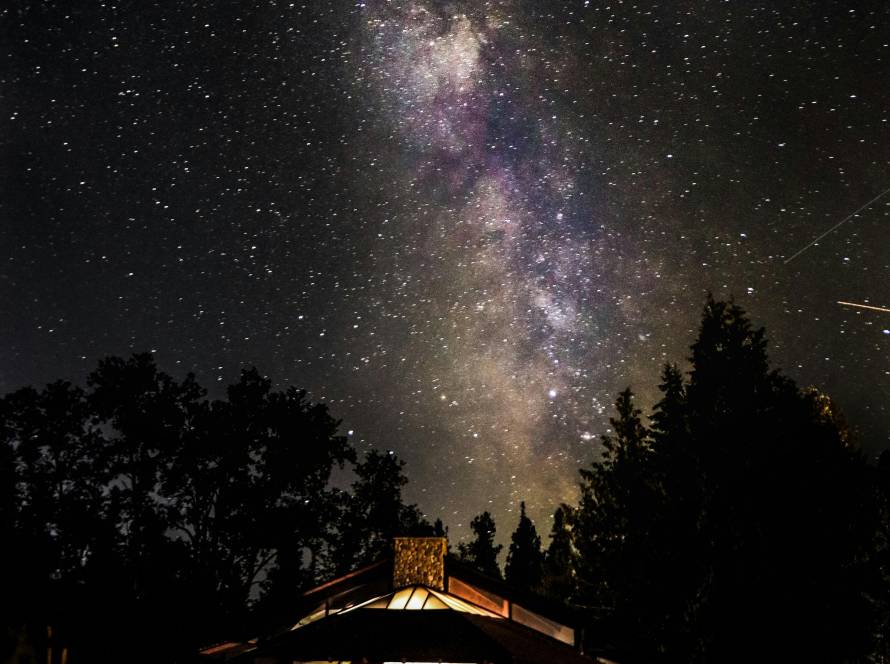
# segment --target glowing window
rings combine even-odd
[[[404,609],[409,601],[410,597],[414,590],[415,589],[410,587],[398,591],[394,594],[388,606],[391,609]]]
[[[303,618],[290,629],[296,629],[303,626],[311,623],[324,617],[325,615],[325,610],[322,606],[322,608],[316,610]]]
[[[417,587],[412,594],[405,608],[409,610],[419,610],[424,607],[424,603],[429,594],[425,588],[421,587]]]
[[[491,617],[502,617],[502,616],[464,601],[456,597],[446,594],[441,594],[435,591],[429,592],[451,609],[462,612]]]
[[[565,643],[570,645],[574,645],[574,630],[571,628],[551,620],[518,605],[514,603],[512,609],[512,619],[517,622]]]
[[[508,601],[500,596],[473,586],[455,577],[450,577],[448,583],[448,592],[481,607],[505,617],[509,617]]]
[[[423,607],[424,610],[435,610],[448,609],[447,605],[436,597],[430,593]]]

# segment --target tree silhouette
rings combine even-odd
[[[352,494],[344,496],[343,514],[339,530],[334,564],[336,573],[344,573],[357,566],[367,564],[378,559],[388,551],[394,537],[410,535],[433,535],[435,531],[424,518],[416,506],[403,504],[402,489],[408,482],[404,472],[404,463],[391,451],[372,450],[354,467],[357,478],[352,487]]]
[[[168,608],[170,596],[180,592],[186,555],[182,542],[169,537],[167,516],[174,508],[161,492],[169,458],[185,443],[184,436],[205,392],[190,375],[180,382],[158,369],[151,355],[146,353],[126,359],[111,357],[104,359],[88,377],[86,398],[93,415],[93,423],[101,433],[98,446],[86,460],[87,465],[98,461],[104,465],[110,481],[100,484],[108,490],[107,517],[114,530],[113,539],[94,553],[105,564],[112,564],[113,573],[101,575],[110,604],[119,608],[105,617],[111,627],[112,637],[123,643],[126,639],[141,638],[143,630],[169,631],[175,623],[182,605]],[[136,620],[121,617],[120,606]],[[204,610],[213,604],[200,606]]]
[[[2,576],[2,595],[19,599],[2,604],[4,648],[45,648],[49,624],[56,652],[65,647],[70,664],[110,660],[123,652],[136,661],[180,660],[192,656],[198,646],[244,631],[258,618],[280,620],[297,592],[329,575],[344,556],[340,549],[351,526],[361,525],[359,557],[373,556],[391,535],[432,530],[414,506],[402,504],[401,490],[405,482],[401,463],[389,454],[371,453],[356,468],[355,495],[330,486],[331,470],[355,462],[354,452],[323,405],[309,403],[303,391],[292,388],[277,392],[255,369],[244,371],[223,399],[209,401],[191,374],[179,381],[159,370],[149,354],[106,358],[88,378],[86,390],[59,381],[40,391],[27,387],[0,398],[0,529],[4,542],[12,542]]]
[[[544,556],[541,550],[541,540],[532,521],[526,514],[525,502],[520,502],[520,518],[516,529],[512,535],[505,567],[505,580],[515,587],[526,591],[539,592],[542,586],[543,574]]]
[[[504,545],[495,545],[494,541],[496,530],[495,522],[489,512],[485,511],[473,518],[470,525],[475,537],[469,542],[459,544],[459,559],[475,568],[479,571],[493,578],[502,579],[501,571],[497,559]]]
[[[609,607],[616,621],[610,628],[615,639],[631,641],[636,649],[648,649],[651,632],[646,625],[659,618],[653,614],[650,601],[652,573],[658,554],[650,545],[657,518],[656,508],[660,503],[657,486],[651,473],[652,452],[647,430],[642,423],[640,410],[634,406],[632,391],[625,389],[616,400],[617,417],[610,420],[614,434],[602,436],[603,459],[590,469],[582,469],[581,498],[574,525],[575,539],[579,554],[576,598],[580,604],[591,608]]]
[[[438,517],[433,524],[433,536],[440,537],[448,538],[448,527],[444,525],[443,521]]]
[[[444,535],[444,523],[429,524],[416,506],[403,503],[404,463],[389,452],[371,451],[359,460],[326,408],[293,387],[278,392],[256,369],[245,371],[222,399],[211,400],[190,374],[179,381],[159,370],[149,354],[103,359],[82,388],[63,382],[18,390],[0,398],[0,538],[8,545],[0,592],[13,600],[2,603],[4,660],[16,648],[44,661],[49,625],[56,651],[64,646],[71,664],[117,659],[122,651],[135,661],[183,660],[199,646],[284,615],[296,593],[328,576],[374,560],[385,553],[393,535]],[[582,470],[579,506],[557,509],[546,555],[523,504],[506,563],[509,582],[608,614],[589,634],[606,634],[631,660],[700,662],[758,660],[862,661],[872,650],[890,651],[890,460],[868,468],[835,404],[817,389],[802,390],[769,366],[764,330],[754,329],[741,307],[708,298],[685,376],[675,365],[664,366],[660,394],[647,426],[629,388],[619,395],[601,459]],[[500,579],[494,520],[486,511],[471,520],[473,539],[459,545],[459,558],[485,574]],[[334,468],[352,468],[356,477],[348,492],[330,485]]]
[[[554,511],[553,523],[550,535],[550,543],[544,557],[543,589],[545,594],[560,601],[567,602],[574,598],[576,590],[576,577],[577,555],[574,545],[570,524],[572,517],[572,508],[567,505],[562,505]]]
[[[611,633],[641,659],[733,662],[767,655],[769,659],[844,661],[866,655],[874,624],[867,589],[875,526],[867,469],[823,397],[811,391],[803,391],[769,367],[764,330],[753,328],[740,306],[708,299],[692,353],[690,377],[685,381],[676,367],[667,366],[662,375],[662,396],[653,413],[651,430],[644,426],[628,390],[618,397],[612,435],[605,437],[603,459],[582,472],[582,494],[573,533],[580,553],[578,601],[611,608]],[[832,639],[812,639],[813,633],[832,633]]]
[[[271,390],[271,382],[253,369],[242,372],[239,381],[227,389],[227,399],[206,404],[197,412],[184,443],[172,456],[163,488],[172,501],[167,522],[181,538],[188,553],[189,577],[194,585],[192,596],[213,597],[216,609],[207,613],[215,622],[234,623],[244,620],[244,609],[261,589],[263,608],[266,613],[280,609],[287,599],[318,577],[318,558],[325,556],[330,525],[336,522],[336,492],[327,487],[332,469],[354,458],[345,437],[335,435],[339,423],[330,417],[325,406],[307,402],[305,392],[291,388],[279,393]]]
[[[880,662],[890,660],[890,450],[884,450],[880,455],[874,473],[875,495],[879,518],[874,555],[873,575],[870,579],[872,591],[871,596],[875,604],[878,618],[875,634],[876,643],[873,661]]]

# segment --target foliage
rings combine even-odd
[[[344,573],[354,568],[377,560],[387,552],[395,535],[435,535],[435,529],[426,522],[416,505],[404,505],[401,490],[409,482],[403,473],[404,462],[398,459],[392,451],[386,452],[371,450],[355,468],[356,480],[353,484],[351,495],[343,496],[346,504],[338,535],[338,546],[334,561],[336,573]]]
[[[495,544],[496,527],[493,518],[489,512],[485,511],[472,519],[470,527],[475,537],[469,542],[459,544],[459,559],[475,568],[482,573],[496,579],[502,579],[501,570],[497,559],[504,545]]]
[[[875,520],[869,497],[867,467],[820,396],[802,390],[769,367],[763,330],[753,330],[740,306],[708,299],[691,358],[691,371],[686,381],[675,367],[667,366],[662,376],[662,397],[646,427],[628,389],[618,397],[612,435],[603,438],[604,458],[582,472],[581,498],[573,530],[579,553],[577,600],[586,605],[610,608],[612,633],[630,653],[644,660],[733,661],[757,658],[848,662],[867,653],[874,622],[867,592]],[[831,639],[815,639],[813,634],[830,634]]]
[[[872,585],[871,599],[880,610],[878,625],[875,631],[876,644],[873,662],[890,661],[890,450],[884,450],[879,457],[874,473],[875,498],[880,517],[876,537],[873,576],[870,580]]]
[[[512,535],[507,557],[505,569],[505,580],[516,588],[528,591],[537,592],[541,590],[543,575],[544,555],[541,550],[541,540],[532,521],[526,514],[525,501],[520,504],[520,518],[516,529]]]
[[[563,504],[554,512],[553,523],[549,537],[550,543],[545,553],[543,569],[542,588],[544,594],[561,601],[568,602],[576,593],[576,580],[577,552],[574,545],[571,527],[573,516],[573,510],[570,506]]]
[[[149,354],[102,360],[83,388],[64,382],[19,390],[0,398],[0,538],[9,545],[1,592],[16,601],[2,603],[3,655],[31,662],[50,638],[70,649],[70,662],[102,661],[127,651],[129,660],[186,660],[198,645],[251,630],[252,621],[280,616],[305,586],[380,558],[395,535],[443,535],[448,531],[439,519],[431,527],[416,506],[403,503],[404,463],[389,452],[371,451],[359,459],[323,405],[312,404],[300,389],[277,390],[255,370],[244,371],[223,399],[210,400],[191,375],[179,381],[158,370]],[[573,603],[601,618],[585,632],[594,639],[607,635],[626,661],[740,661],[748,659],[849,662],[890,649],[890,455],[874,468],[865,463],[842,416],[826,394],[800,388],[769,366],[764,331],[753,327],[740,307],[708,298],[687,375],[671,364],[662,369],[659,399],[646,422],[629,389],[619,394],[601,459],[582,470],[579,504],[557,508],[546,553],[523,504],[507,557],[507,581]],[[471,520],[472,540],[459,544],[459,558],[488,576],[501,579],[494,519],[486,511]],[[335,488],[330,477],[338,467],[355,475],[349,490]]]
[[[371,452],[355,468],[357,479],[350,494],[331,487],[331,471],[355,462],[355,454],[324,405],[309,403],[305,392],[292,388],[278,391],[254,369],[244,371],[222,399],[210,400],[191,374],[180,381],[158,370],[150,354],[106,358],[88,378],[86,390],[61,381],[40,390],[24,388],[0,398],[0,536],[10,545],[2,586],[4,598],[19,598],[3,604],[4,658],[14,649],[45,641],[46,625],[53,627],[53,641],[68,648],[70,662],[101,661],[128,652],[127,659],[175,661],[189,658],[198,646],[243,632],[255,616],[281,616],[297,592],[331,573],[341,560],[365,560],[378,554],[389,537],[429,527],[415,507],[402,504],[403,463],[390,454]],[[345,550],[349,538],[362,542],[359,551]]]

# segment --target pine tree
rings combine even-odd
[[[868,473],[840,418],[823,395],[801,389],[769,367],[764,330],[754,329],[740,306],[707,299],[687,381],[674,366],[665,368],[650,431],[645,428],[627,390],[618,397],[612,435],[603,438],[603,458],[582,472],[582,491],[573,534],[580,554],[578,596],[583,603],[611,608],[610,635],[643,660],[744,662],[767,653],[770,660],[849,661],[864,658],[874,633],[875,618],[870,587],[876,514]],[[831,633],[832,639],[812,639],[818,633]]]
[[[649,434],[641,420],[641,411],[633,404],[633,393],[627,388],[616,400],[617,417],[609,419],[615,434],[602,436],[603,457],[590,468],[581,470],[581,501],[576,515],[575,542],[581,555],[579,567],[579,598],[583,604],[612,606],[623,601],[643,577],[644,561],[637,559],[636,554],[643,554],[646,547],[642,546],[647,537],[653,490],[650,474]],[[612,571],[608,579],[604,573],[607,569]]]
[[[415,505],[405,505],[402,496],[402,489],[409,482],[404,473],[404,462],[391,451],[371,450],[355,468],[357,479],[353,484],[351,495],[344,496],[345,506],[335,553],[335,571],[341,574],[357,566],[370,563],[381,557],[391,546],[394,537],[409,535],[434,535],[434,527],[427,523]]]
[[[661,400],[655,405],[651,421],[652,438],[660,445],[670,444],[677,446],[679,441],[661,442],[670,437],[678,437],[686,430],[686,391],[682,374],[676,365],[666,363],[662,372],[662,381],[659,387],[662,394]]]
[[[543,581],[544,594],[567,603],[575,594],[576,583],[575,579],[576,553],[574,548],[570,526],[572,511],[570,506],[563,504],[554,512],[553,523],[550,535],[550,543],[545,555]]]
[[[524,500],[520,505],[520,518],[516,529],[512,535],[505,568],[505,575],[506,581],[515,587],[527,591],[537,592],[541,590],[543,571],[544,556],[541,550],[541,540],[532,521],[526,514],[526,508]]]
[[[470,526],[474,534],[474,539],[467,543],[459,543],[459,559],[475,568],[484,574],[497,579],[502,579],[501,571],[497,559],[504,546],[499,544],[495,545],[494,541],[496,530],[495,522],[489,512],[485,511],[472,520]]]
[[[602,436],[603,458],[588,469],[582,469],[581,500],[574,519],[574,538],[579,554],[577,569],[577,601],[585,607],[609,610],[612,622],[608,628],[613,640],[630,644],[636,649],[647,651],[657,647],[648,628],[659,618],[648,603],[652,590],[652,570],[661,554],[652,548],[652,534],[657,526],[659,486],[653,474],[653,461],[649,431],[642,423],[640,410],[634,404],[633,393],[627,388],[616,399],[616,417],[609,419],[614,433]]]

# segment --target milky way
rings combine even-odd
[[[890,11],[884,3],[736,2],[606,3],[580,0],[457,2],[351,2],[99,5],[74,9],[49,2],[3,10],[6,72],[3,76],[2,322],[0,330],[0,388],[64,377],[80,381],[100,356],[151,350],[161,367],[179,376],[190,370],[217,391],[244,366],[256,365],[279,385],[295,383],[327,403],[360,448],[391,448],[408,462],[409,497],[462,536],[472,515],[489,508],[505,533],[513,527],[520,499],[543,528],[557,503],[574,500],[578,467],[596,459],[616,393],[630,384],[649,409],[664,361],[685,362],[706,292],[737,299],[768,332],[774,361],[800,382],[834,394],[870,453],[890,445],[890,319],[879,310],[890,305],[890,204],[882,199],[786,265],[800,248],[890,185]],[[840,307],[849,300],[874,308]]]

